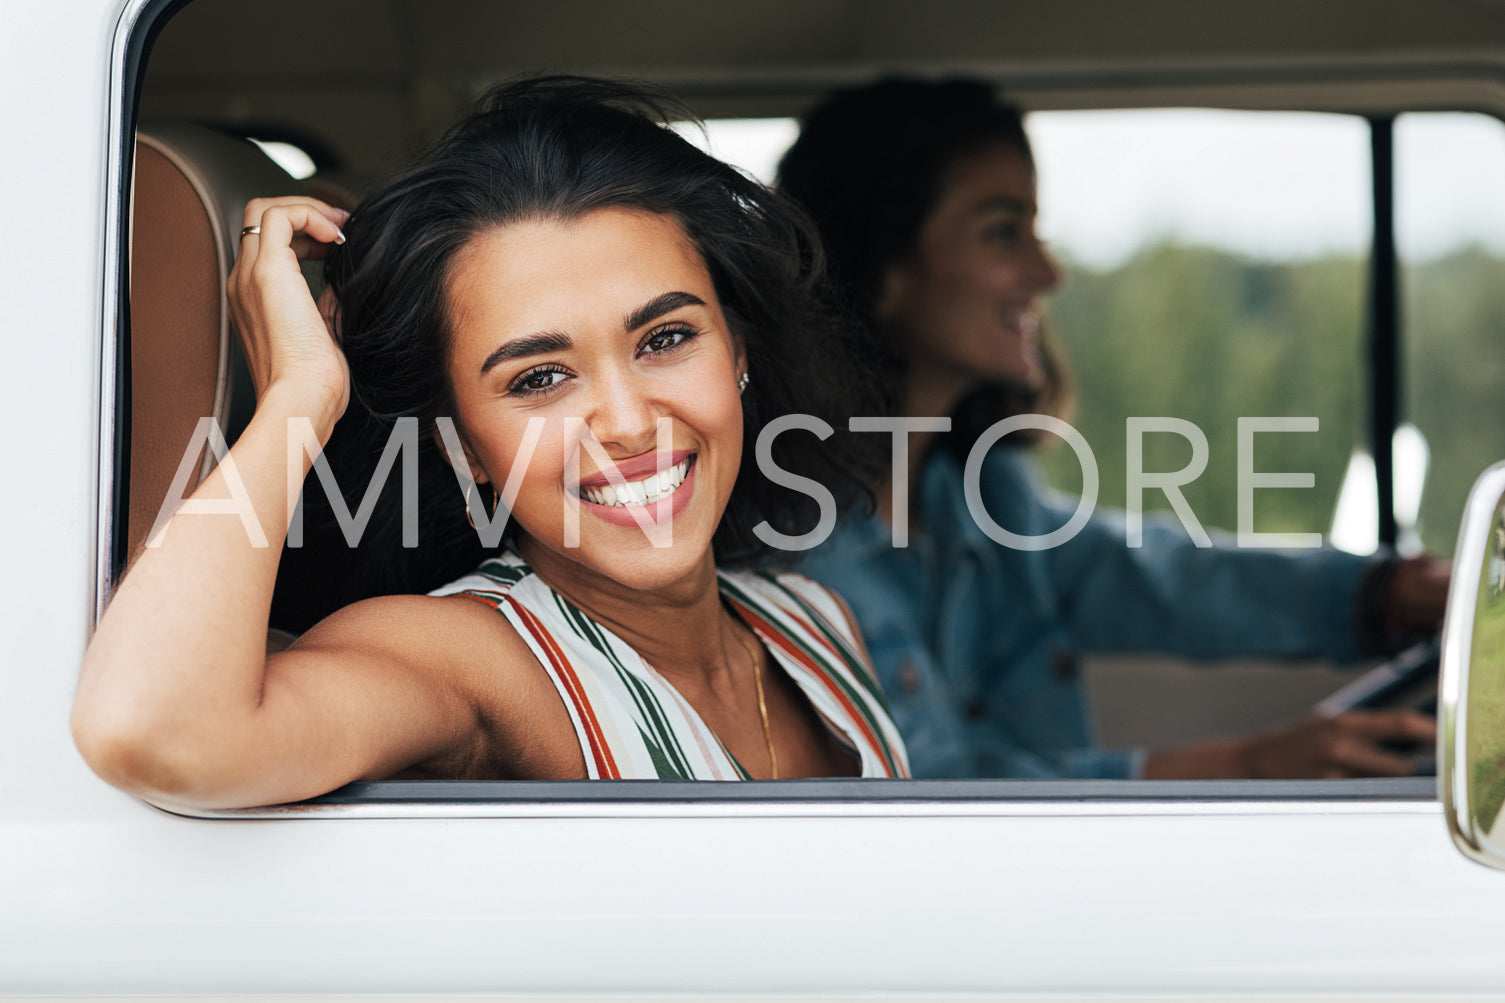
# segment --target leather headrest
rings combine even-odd
[[[249,381],[235,372],[244,369],[229,320],[225,286],[236,253],[244,205],[253,197],[293,193],[298,184],[251,142],[185,123],[165,123],[143,127],[138,133],[132,195],[131,250],[131,436],[128,553],[135,555],[156,517],[200,417],[213,416],[230,436],[237,424],[235,412],[247,413],[254,402],[236,387]],[[198,467],[199,480],[213,468],[213,456],[203,456]]]

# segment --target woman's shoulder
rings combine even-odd
[[[336,611],[296,641],[294,648],[350,651],[370,659],[371,663],[409,669],[434,679],[447,678],[463,684],[467,680],[490,678],[513,667],[526,674],[535,668],[529,647],[506,617],[496,615],[501,604],[506,601],[514,588],[534,573],[516,555],[506,554],[489,559],[474,571],[425,594],[400,594],[371,597]]]
[[[331,654],[369,680],[406,680],[400,685],[465,710],[454,714],[455,721],[472,714],[484,741],[466,748],[458,761],[444,760],[436,776],[500,775],[521,777],[583,774],[570,723],[548,675],[516,628],[480,589],[466,587],[446,594],[381,596],[340,609],[300,638],[292,650],[306,655]]]
[[[294,650],[328,649],[349,650],[377,660],[428,670],[461,669],[484,649],[503,656],[499,661],[505,663],[509,649],[527,650],[513,628],[482,598],[462,591],[441,595],[387,595],[366,599],[336,611],[301,636],[294,644]]]

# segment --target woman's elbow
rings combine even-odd
[[[214,754],[201,743],[173,736],[171,731],[131,714],[98,707],[85,700],[75,701],[71,718],[73,740],[87,765],[102,779],[113,786],[147,800],[206,807],[222,803],[228,785]]]

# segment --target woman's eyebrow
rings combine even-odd
[[[624,322],[624,330],[631,331],[650,323],[659,317],[683,306],[692,305],[705,306],[704,301],[689,292],[675,291],[659,295],[638,308],[628,315]]]
[[[573,341],[564,333],[544,331],[527,335],[508,341],[493,351],[482,364],[481,371],[482,376],[499,363],[534,355],[567,350],[573,347]],[[692,305],[705,306],[704,301],[693,294],[681,291],[662,293],[631,312],[624,321],[624,328],[630,331],[645,325],[661,316],[683,306]]]
[[[994,212],[1010,212],[1025,215],[1032,215],[1038,210],[1034,202],[1008,196],[992,196],[977,204],[974,211],[979,213]]]
[[[574,345],[567,335],[557,332],[539,332],[510,340],[493,351],[482,364],[480,372],[483,376],[492,368],[501,362],[551,352],[568,350]]]

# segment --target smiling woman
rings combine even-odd
[[[449,365],[457,412],[464,415],[470,471],[479,484],[488,480],[487,470],[518,470],[526,424],[543,416],[544,438],[532,453],[516,498],[507,500],[513,515],[529,532],[521,548],[552,581],[568,582],[588,572],[637,590],[669,586],[687,573],[686,560],[707,549],[736,480],[741,458],[742,418],[737,382],[747,368],[746,354],[726,323],[705,264],[676,221],[658,214],[609,207],[568,223],[534,219],[477,236],[456,259],[450,282],[453,335]],[[616,465],[620,480],[613,488],[607,470],[580,478],[574,436],[586,429]],[[638,527],[641,520],[686,539],[678,549]],[[648,506],[649,478],[671,480],[678,472],[680,484],[671,492],[652,484],[656,504]],[[565,547],[570,516],[581,526],[577,547]],[[668,448],[657,449],[660,420],[668,419]],[[602,279],[583,287],[578,277],[594,272]],[[590,518],[579,520],[577,498]]]
[[[334,612],[280,654],[263,652],[280,546],[252,546],[238,521],[178,513],[127,575],[90,645],[74,707],[74,735],[91,766],[115,785],[165,803],[214,808],[299,800],[357,779],[656,777],[695,779],[906,774],[905,756],[850,618],[838,597],[798,575],[726,570],[766,552],[753,527],[808,529],[814,499],[764,479],[741,459],[770,419],[796,409],[842,425],[850,410],[811,231],[797,210],[675,136],[653,99],[604,82],[546,78],[495,91],[424,160],[370,196],[352,216],[306,197],[253,200],[229,292],[257,390],[257,414],[199,496],[231,490],[248,498],[262,527],[284,529],[310,461],[288,467],[289,428],[307,421],[325,445],[338,421],[365,431],[415,417],[425,424],[422,556],[401,569],[408,595],[379,595]],[[791,435],[774,457],[786,473],[818,479],[846,503],[863,498],[864,454]],[[446,476],[504,501],[510,534],[499,552],[452,544],[464,520],[487,516],[472,494],[438,489]],[[331,295],[321,312],[300,277],[299,259],[325,256]]]

